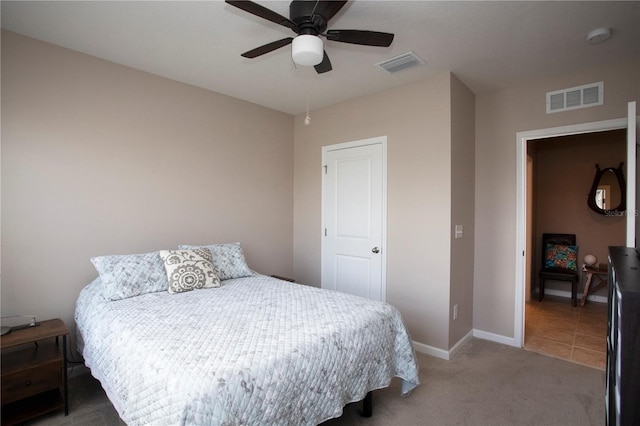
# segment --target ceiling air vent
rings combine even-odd
[[[403,70],[416,66],[423,65],[425,62],[413,52],[410,51],[376,64],[384,70],[390,73],[394,73]]]
[[[546,112],[551,113],[570,110],[595,106],[603,104],[603,82],[598,82],[585,85],[546,93]]]

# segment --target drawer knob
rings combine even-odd
[[[29,380],[28,379],[25,383],[26,386],[31,386],[31,381]]]

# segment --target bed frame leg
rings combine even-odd
[[[372,416],[373,405],[372,396],[372,391],[368,392],[363,401],[363,407],[362,416],[367,418]]]

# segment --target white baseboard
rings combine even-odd
[[[449,360],[469,338],[474,337],[503,344],[514,347],[522,347],[516,343],[514,337],[505,336],[477,329],[473,329],[461,339],[449,350],[445,350],[414,341],[413,342],[414,349],[419,352],[439,358]],[[568,291],[552,289],[547,289],[544,294],[563,297],[570,299],[572,294]],[[589,295],[586,300],[601,303],[608,303],[607,297],[595,295]],[[578,295],[580,299],[582,295]]]
[[[448,352],[450,357],[454,356],[463,345],[465,343],[473,337],[473,330],[471,330],[464,336],[454,345],[452,347]]]
[[[419,342],[413,341],[413,346],[416,351],[422,353],[442,359],[449,360],[449,355],[448,351],[438,348],[424,344]]]
[[[545,289],[545,295],[550,295],[562,297],[570,299],[571,297],[571,293],[570,291],[554,289]],[[590,295],[587,297],[587,301],[592,301],[600,303],[607,303],[609,299],[605,296],[595,295]],[[581,300],[582,298],[582,294],[578,294],[576,299]],[[533,299],[536,300],[538,299]]]
[[[473,332],[473,337],[475,337],[511,346],[518,347],[520,346],[515,343],[515,338],[496,334],[488,332],[482,330],[474,329]]]
[[[433,356],[441,359],[448,360],[459,350],[461,346],[473,336],[473,330],[468,333],[462,338],[449,350],[445,350],[414,341],[412,342],[415,350],[418,352]]]

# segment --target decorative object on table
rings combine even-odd
[[[36,317],[32,315],[16,315],[12,316],[1,317],[1,331],[0,335],[5,335],[13,330],[17,330],[32,327],[37,326]]]
[[[593,266],[596,265],[597,261],[597,257],[591,254],[587,254],[584,258],[584,263],[589,266]]]

